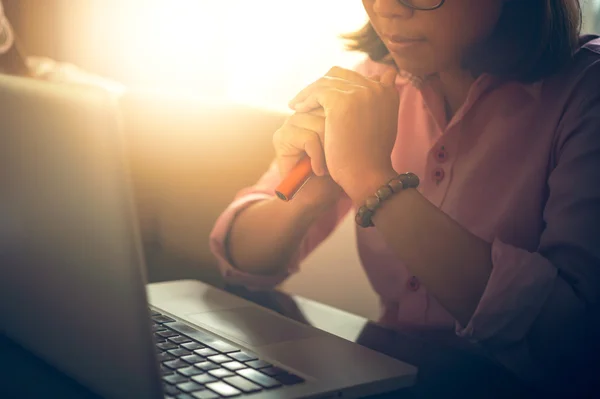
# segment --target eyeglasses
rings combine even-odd
[[[430,11],[435,10],[441,7],[445,2],[445,0],[397,0],[405,6],[415,10],[426,11]]]

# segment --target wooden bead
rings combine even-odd
[[[362,227],[371,227],[372,223],[371,218],[373,214],[373,211],[368,210],[366,207],[362,206],[363,207],[360,207],[356,215],[355,220],[358,225]]]
[[[409,188],[416,188],[419,186],[420,182],[418,176],[413,173],[409,172],[404,174],[406,183]]]
[[[376,191],[376,196],[381,200],[379,201],[383,201],[389,198],[393,193],[392,189],[387,185],[385,185],[381,187]]]
[[[420,182],[418,176],[409,172],[400,175],[392,179],[386,184],[380,187],[376,192],[374,196],[369,196],[366,200],[364,205],[359,208],[355,216],[355,220],[358,225],[362,227],[370,227],[374,226],[372,219],[375,212],[380,206],[382,202],[386,200],[394,194],[408,188],[417,188]]]
[[[366,199],[365,204],[366,208],[372,211],[376,210],[379,206],[382,200],[379,196],[371,196]]]
[[[389,186],[393,193],[397,193],[401,191],[405,188],[402,182],[402,181],[397,178],[393,178],[395,179],[391,179],[388,183],[388,187]]]

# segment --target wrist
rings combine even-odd
[[[390,179],[388,182],[379,187],[374,194],[367,197],[362,205],[358,206],[358,209],[355,218],[356,223],[362,227],[370,227],[374,226],[373,217],[377,212],[378,209],[391,197],[409,188],[416,189],[419,185],[419,178],[413,173],[407,172]]]
[[[383,168],[379,170],[365,171],[366,172],[354,178],[352,184],[347,184],[347,187],[343,187],[346,193],[352,201],[354,205],[358,207],[364,204],[365,200],[370,196],[373,196],[376,191],[383,185],[399,175],[392,167],[387,168]]]

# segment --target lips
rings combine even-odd
[[[394,43],[407,43],[424,41],[424,38],[412,37],[400,35],[396,35],[384,34],[383,36],[391,42]]]
[[[395,35],[382,35],[386,43],[386,45],[389,51],[396,54],[403,54],[426,40],[423,38],[414,37],[394,34]]]

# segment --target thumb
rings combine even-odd
[[[385,86],[389,87],[394,86],[396,77],[397,75],[397,71],[393,69],[391,69],[383,73],[380,79],[380,83]]]

